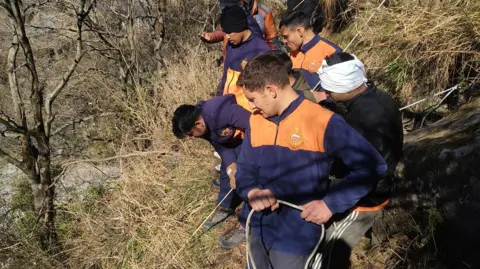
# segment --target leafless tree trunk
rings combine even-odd
[[[55,118],[52,106],[56,98],[66,87],[69,80],[82,58],[85,52],[83,48],[82,29],[85,19],[95,4],[95,0],[81,0],[75,5],[67,2],[75,12],[76,18],[76,54],[73,62],[63,76],[59,84],[52,90],[45,89],[40,82],[35,59],[30,41],[25,30],[25,13],[30,7],[24,7],[21,0],[1,0],[0,6],[7,11],[13,28],[13,35],[12,44],[8,54],[7,68],[12,99],[15,110],[15,116],[11,117],[0,111],[0,125],[4,127],[0,134],[4,136],[13,134],[21,140],[21,155],[15,157],[15,153],[0,149],[0,156],[19,168],[26,174],[31,183],[34,200],[35,209],[39,214],[38,222],[40,229],[38,229],[42,245],[50,251],[54,251],[58,245],[58,240],[55,228],[55,207],[54,203],[55,191],[54,181],[52,177],[51,149],[50,140],[52,124]],[[29,70],[30,89],[21,89],[17,80],[17,56],[20,46],[26,59],[24,65]],[[28,93],[29,99],[28,104],[31,112],[27,115],[22,97],[22,90]],[[28,121],[27,117],[32,117]]]

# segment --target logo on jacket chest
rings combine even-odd
[[[287,142],[291,149],[298,150],[300,147],[304,142],[303,138],[297,127],[294,131],[289,134],[287,138]]]
[[[316,61],[311,61],[308,66],[309,71],[312,72],[316,72],[318,70],[317,63]]]
[[[229,128],[225,128],[225,129],[220,130],[219,134],[218,132],[219,136],[223,137],[227,137],[232,135],[233,134],[233,130]]]

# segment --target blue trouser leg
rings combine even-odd
[[[217,205],[221,201],[230,190],[231,189],[229,180],[229,176],[227,175],[226,168],[223,162],[222,163],[220,171],[220,189],[217,200]],[[231,192],[228,196],[220,205],[222,207],[227,209],[231,206],[234,193],[235,192]]]

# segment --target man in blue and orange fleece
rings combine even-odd
[[[294,11],[291,13],[287,13],[282,19],[280,23],[280,32],[283,38],[286,47],[290,50],[290,54],[293,64],[293,69],[301,69],[310,89],[322,92],[324,100],[326,98],[324,91],[320,89],[319,78],[317,72],[321,65],[323,60],[328,56],[343,50],[333,43],[322,37],[314,32],[311,25],[309,16],[302,11]]]
[[[237,163],[236,182],[237,193],[250,206],[244,206],[240,218],[243,226],[250,210],[258,211],[251,219],[250,246],[258,269],[302,269],[320,237],[322,226],[317,225],[327,222],[334,214],[347,211],[372,190],[386,170],[385,162],[378,152],[356,131],[345,122],[342,117],[312,102],[306,100],[291,88],[286,68],[280,59],[271,55],[260,55],[249,61],[239,78],[239,84],[243,86],[245,94],[254,113],[250,119]],[[330,167],[335,157],[342,160],[349,172],[343,180],[327,191],[327,187]],[[277,198],[304,207],[303,213],[289,207],[279,206]]]
[[[172,127],[174,135],[179,138],[201,138],[207,140],[221,156],[222,160],[220,175],[220,190],[217,200],[218,205],[234,185],[235,181],[234,176],[236,169],[236,160],[240,150],[244,132],[248,125],[251,113],[237,104],[234,95],[228,94],[199,102],[195,105],[182,105],[177,108],[172,119]],[[221,203],[219,208],[214,216],[203,225],[208,229],[223,221],[234,214],[235,210],[242,202],[240,198],[233,192]],[[245,237],[243,229],[235,229],[220,239],[220,245],[225,248],[231,248],[243,241]]]
[[[226,57],[224,63],[224,70],[218,90],[217,95],[230,94],[234,94],[237,99],[237,103],[248,110],[248,104],[241,88],[236,85],[237,80],[240,73],[247,62],[252,58],[266,51],[270,50],[270,48],[261,36],[258,36],[255,32],[248,28],[247,19],[247,15],[241,7],[237,6],[230,6],[223,9],[221,17],[221,25],[226,37],[229,42],[226,49]]]

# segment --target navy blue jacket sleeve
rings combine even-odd
[[[235,103],[234,103],[229,106],[224,108],[219,114],[220,120],[220,122],[226,126],[231,126],[238,129],[245,131],[249,125],[249,120],[251,113],[245,109],[241,106]]]
[[[226,147],[217,142],[213,141],[210,141],[210,144],[214,147],[215,151],[219,154],[225,166],[226,167],[227,167],[231,164],[236,162],[237,160],[237,155],[235,149],[235,148]]]
[[[247,128],[239,157],[237,161],[237,171],[235,176],[236,180],[236,189],[237,193],[244,201],[248,201],[248,197],[247,195],[249,191],[255,188],[263,189],[262,187],[258,182],[257,178],[258,174],[258,168],[256,164],[256,158],[253,152],[250,139],[250,128]]]
[[[323,199],[333,214],[337,213],[341,213],[353,207],[361,198],[365,196],[376,187],[378,181],[387,169],[387,165],[381,156],[370,143],[351,127],[339,115],[334,114],[329,121],[324,136],[324,147],[326,152],[330,155],[341,159],[347,167],[349,172],[347,176],[327,192]]]

